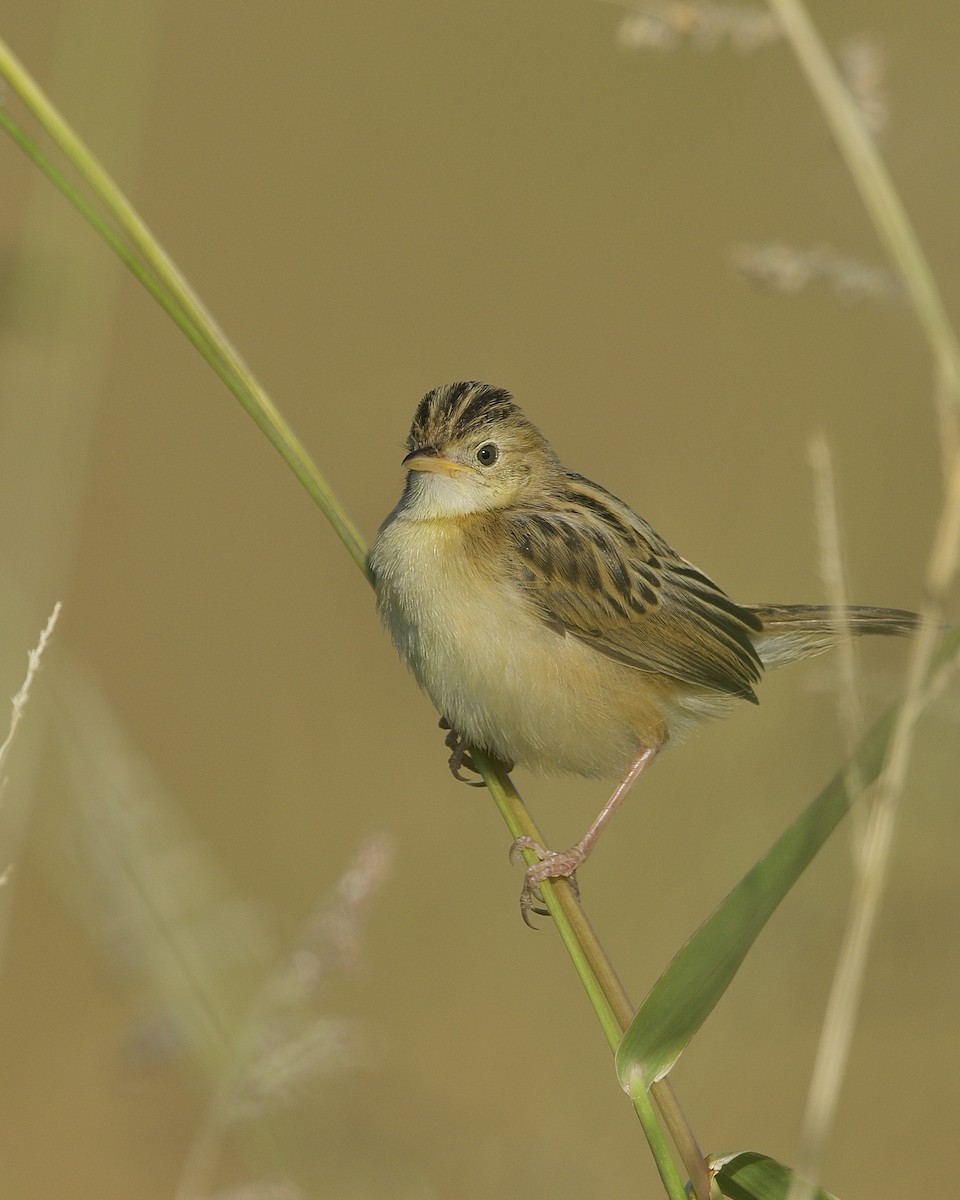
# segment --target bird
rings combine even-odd
[[[755,704],[763,671],[818,654],[849,634],[910,635],[920,619],[913,613],[890,608],[735,603],[710,577],[682,557],[641,517],[604,487],[565,467],[541,431],[525,416],[508,390],[477,381],[459,381],[434,388],[419,400],[401,462],[407,473],[401,497],[380,528],[369,558],[379,614],[401,657],[441,714],[454,774],[471,764],[469,750],[481,750],[511,769],[517,763],[538,772],[618,779],[617,786],[580,841],[568,850],[555,852],[522,837],[515,846],[534,850],[538,861],[527,869],[520,903],[525,920],[541,898],[540,885],[546,879],[573,878],[629,790],[663,748],[741,699]]]

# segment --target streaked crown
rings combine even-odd
[[[440,386],[427,393],[419,402],[407,440],[407,447],[411,451],[428,447],[439,449],[478,433],[483,434],[490,426],[506,419],[529,425],[507,390],[476,381],[461,381]]]

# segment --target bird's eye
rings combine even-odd
[[[488,467],[496,463],[500,455],[500,450],[496,443],[491,441],[485,443],[478,448],[476,452],[476,458],[481,466]]]

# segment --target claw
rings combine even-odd
[[[461,766],[479,776],[479,772],[469,754],[469,747],[464,738],[455,731],[444,717],[439,723],[441,729],[448,729],[444,742],[445,746],[451,751],[448,761],[448,765],[452,775],[459,781],[474,787],[485,787],[483,779],[477,780],[468,778],[461,773]]]
[[[523,850],[530,850],[540,859],[537,863],[527,866],[520,898],[521,919],[531,928],[535,928],[529,914],[549,915],[549,910],[541,906],[544,902],[539,885],[545,879],[566,879],[579,902],[580,896],[579,886],[575,872],[586,856],[578,845],[565,852],[556,852],[544,847],[529,836],[521,836],[512,843],[509,853],[510,861],[515,865],[521,861]]]
[[[520,865],[523,861],[522,854],[524,850],[530,850],[541,862],[550,856],[551,852],[532,838],[524,835],[514,840],[509,849],[508,855],[511,865]]]
[[[451,751],[448,761],[449,770],[457,780],[473,787],[482,788],[486,786],[482,778],[475,780],[467,778],[461,774],[461,766],[479,776],[481,773],[470,755],[470,748],[466,739],[453,728],[447,718],[441,717],[439,723],[440,728],[448,731],[444,740],[445,746]],[[513,762],[495,759],[507,775],[513,768]]]
[[[538,928],[532,919],[531,914],[534,913],[543,916],[550,916],[549,912],[546,908],[537,906],[533,900],[533,896],[524,889],[521,893],[520,902],[521,917],[528,928],[535,930]]]

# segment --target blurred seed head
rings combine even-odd
[[[633,3],[622,19],[617,32],[617,42],[626,49],[673,50],[686,40],[698,50],[711,51],[725,44],[738,51],[749,52],[776,41],[783,36],[779,22],[771,13],[760,6],[718,3],[713,0],[677,0],[663,3]]]
[[[744,279],[763,289],[787,295],[795,295],[813,284],[822,284],[849,302],[902,298],[902,288],[888,271],[836,253],[828,247],[800,248],[781,242],[759,244],[741,244],[733,248],[730,255],[731,264]]]
[[[889,120],[889,106],[885,90],[887,69],[886,57],[879,43],[868,34],[849,39],[841,48],[839,56],[840,69],[850,93],[858,108],[867,131],[875,137],[884,132]]]

